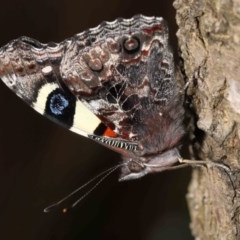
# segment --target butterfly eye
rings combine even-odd
[[[140,40],[136,37],[133,37],[129,38],[125,40],[124,39],[123,46],[126,52],[132,54],[137,52],[138,50],[139,52],[140,46]]]
[[[133,172],[138,172],[142,171],[142,170],[144,167],[145,166],[137,162],[133,161],[129,162],[128,165],[129,169]]]

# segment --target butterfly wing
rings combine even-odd
[[[4,83],[29,105],[41,114],[47,117],[61,125],[82,135],[86,136],[93,133],[97,126],[101,125],[101,121],[78,100],[76,98],[63,83],[60,71],[60,65],[65,49],[68,45],[68,41],[58,44],[53,43],[49,44],[43,44],[33,39],[26,37],[21,37],[21,38],[14,40],[0,49],[0,76]]]
[[[173,56],[168,44],[168,29],[165,22],[162,18],[138,15],[130,19],[118,19],[112,22],[106,22],[95,28],[90,29],[58,44],[43,44],[35,40],[25,37],[20,38],[11,42],[0,49],[0,76],[7,86],[32,107],[42,114],[73,131],[90,138],[122,154],[126,163],[122,169],[123,179],[137,178],[151,172],[162,171],[178,161],[179,155],[176,147],[184,133],[182,122],[184,111],[180,103],[174,71]]]
[[[65,53],[61,65],[60,72],[66,85],[73,94],[79,99],[109,127],[122,139],[129,141],[138,142],[142,149],[150,154],[162,152],[169,148],[173,147],[180,139],[183,133],[182,127],[179,127],[181,120],[179,120],[179,125],[175,126],[175,120],[180,119],[183,112],[176,95],[176,83],[174,75],[173,55],[168,45],[168,29],[165,22],[162,18],[138,15],[130,19],[118,19],[113,22],[106,22],[92,29],[74,36]],[[169,130],[174,132],[176,136],[169,135]],[[173,108],[177,109],[178,114],[172,113]],[[179,107],[175,107],[178,103]]]
[[[114,150],[130,154],[127,150],[136,151],[136,149],[141,151],[140,155],[158,154],[175,146],[183,134],[181,122],[183,111],[181,107],[177,107],[176,84],[174,76],[173,56],[168,46],[168,31],[165,21],[161,18],[138,15],[130,19],[118,19],[112,22],[106,22],[95,28],[90,29],[58,44],[43,44],[35,40],[25,37],[20,38],[11,42],[4,47],[0,49],[0,76],[9,88],[36,110],[42,114],[73,131],[110,147]]]
[[[76,35],[66,51],[62,61],[62,65],[60,69],[63,80],[73,94],[79,99],[107,125],[115,132],[120,139],[120,145],[124,140],[136,144],[121,153],[125,163],[121,170],[122,174],[120,180],[126,180],[139,178],[149,173],[158,172],[165,170],[177,162],[180,156],[176,148],[184,133],[182,122],[184,111],[182,107],[177,89],[177,84],[174,74],[174,66],[173,55],[168,43],[168,29],[164,20],[157,17],[147,17],[141,15],[128,19],[118,19],[112,23],[107,22],[86,32]],[[100,137],[99,141],[105,141]]]

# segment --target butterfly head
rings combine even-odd
[[[150,173],[159,172],[160,172],[170,168],[169,167],[177,163],[180,157],[179,151],[175,148],[172,149],[167,151],[161,154],[146,157],[139,157],[135,156],[135,158],[126,158],[124,159],[125,163],[122,167],[121,170],[121,174],[119,180],[120,181],[132,180],[140,178]]]

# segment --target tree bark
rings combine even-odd
[[[210,240],[219,239],[240,239],[240,162],[240,130],[239,126],[240,120],[240,0],[175,0],[174,5],[177,12],[176,18],[179,29],[177,34],[184,67],[183,75],[189,82],[186,95],[190,102],[189,107],[194,114],[195,128],[191,135],[192,141],[198,144],[192,144],[192,155],[208,161],[220,163],[229,167],[230,171],[210,165],[206,167],[194,168],[187,196],[191,219],[191,227],[192,233],[196,239]]]

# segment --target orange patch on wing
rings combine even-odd
[[[108,127],[105,131],[103,135],[107,137],[112,137],[113,138],[117,137],[117,135],[113,130]]]

